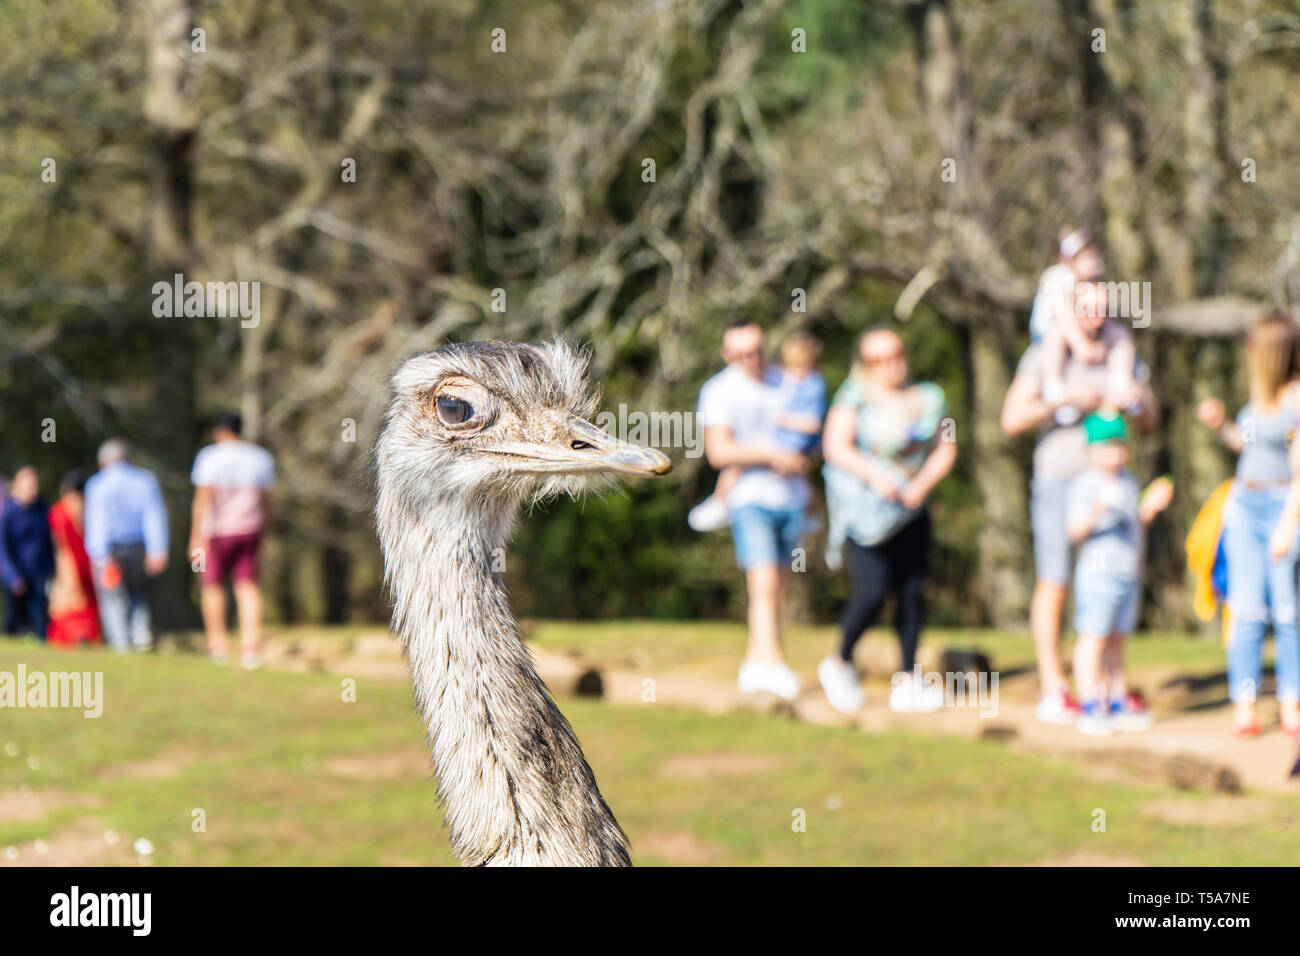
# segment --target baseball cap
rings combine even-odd
[[[1088,415],[1083,421],[1083,425],[1086,441],[1090,444],[1111,441],[1121,441],[1128,438],[1129,432],[1126,421],[1119,413],[1105,413],[1095,412]]]

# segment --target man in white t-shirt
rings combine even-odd
[[[785,663],[778,628],[792,565],[792,554],[802,535],[810,489],[806,476],[810,462],[806,455],[779,447],[776,437],[783,399],[767,374],[763,356],[764,334],[753,322],[737,322],[726,328],[721,349],[727,368],[710,379],[701,390],[698,411],[699,424],[703,427],[706,458],[715,469],[738,466],[744,469],[726,496],[738,562],[745,571],[748,594],[748,648],[738,674],[738,685],[743,692],[770,691],[787,700],[797,696],[800,680]]]
[[[192,561],[201,558],[201,604],[210,656],[220,664],[229,658],[224,581],[231,579],[236,600],[241,638],[241,665],[248,670],[260,666],[259,652],[262,599],[258,578],[260,544],[269,509],[268,493],[274,479],[274,462],[267,450],[241,439],[242,421],[237,413],[224,413],[215,418],[212,444],[199,451],[190,478],[195,489],[189,550]]]

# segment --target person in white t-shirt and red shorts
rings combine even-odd
[[[229,638],[226,621],[225,581],[230,580],[235,594],[240,631],[240,663],[246,670],[260,667],[260,635],[262,599],[258,578],[261,540],[269,511],[269,492],[274,480],[274,463],[269,451],[241,438],[242,420],[237,413],[222,413],[213,422],[213,443],[199,450],[190,476],[195,489],[189,550],[191,561],[201,558],[201,605],[210,656],[220,664],[229,659]]]

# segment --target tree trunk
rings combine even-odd
[[[1186,224],[1182,232],[1188,246],[1190,287],[1176,289],[1179,297],[1208,296],[1220,290],[1225,258],[1225,225],[1218,197],[1223,194],[1226,177],[1225,148],[1227,110],[1223,87],[1224,68],[1214,41],[1213,11],[1208,0],[1187,0],[1185,8],[1167,21],[1182,49],[1188,80],[1184,101],[1182,131],[1185,186],[1183,195]],[[1176,538],[1169,544],[1179,544],[1202,502],[1231,472],[1230,459],[1215,435],[1195,422],[1194,408],[1199,399],[1232,394],[1233,378],[1240,360],[1237,342],[1220,339],[1180,339],[1172,343],[1165,335],[1169,355],[1180,360],[1170,370],[1170,381],[1194,382],[1191,400],[1170,405],[1166,420],[1171,443],[1180,441],[1181,483],[1184,493],[1166,521]],[[1188,583],[1186,568],[1169,566],[1162,577],[1170,588]],[[1180,617],[1166,614],[1169,625],[1194,623],[1183,600]]]
[[[150,282],[171,281],[173,275],[190,270],[193,264],[191,217],[193,185],[193,148],[198,120],[191,99],[193,91],[192,69],[184,58],[193,24],[192,0],[149,0],[145,7],[148,76],[145,103],[150,148],[149,257]],[[154,319],[152,354],[143,359],[153,383],[147,446],[156,450],[152,463],[158,468],[171,529],[171,560],[167,574],[159,581],[158,594],[187,594],[191,575],[186,549],[189,530],[190,493],[187,479],[196,435],[194,415],[195,371],[195,319],[180,317]],[[159,628],[187,626],[194,622],[193,605],[182,608],[164,602],[159,609]]]
[[[1013,373],[1013,360],[1004,345],[1013,340],[1011,331],[1017,317],[1007,313],[1001,322],[978,321],[968,324],[967,346],[970,359],[970,429],[958,439],[967,443],[961,454],[969,456],[982,507],[982,519],[976,542],[985,594],[980,596],[995,627],[1022,623],[1026,620],[1033,566],[1028,523],[1028,472],[1025,466],[1025,442],[1006,439],[1000,428],[1000,409]]]

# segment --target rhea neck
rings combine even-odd
[[[523,642],[500,575],[505,559],[505,549],[522,497],[477,495],[396,510],[401,519],[387,522],[383,543],[395,605],[395,622],[407,650],[417,701],[425,721],[454,852],[467,864],[601,864],[628,862],[623,835],[604,801],[572,731],[547,694]]]

